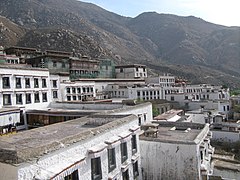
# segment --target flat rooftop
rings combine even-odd
[[[109,132],[109,129],[117,127],[135,120],[137,118],[133,115],[116,115],[98,114],[77,119],[65,122],[42,127],[36,129],[28,130],[7,136],[0,137],[0,162],[16,165],[22,163],[33,160],[43,155],[57,150],[75,143],[89,139],[105,132]]]
[[[172,109],[168,111],[163,113],[164,114],[157,115],[159,116],[154,117],[154,120],[168,120],[172,118],[177,115],[182,115],[183,114],[183,110],[178,110]]]
[[[208,131],[209,127],[208,126],[210,125],[204,125],[195,123],[181,122],[159,122],[153,121],[153,124],[159,124],[157,131],[157,136],[147,136],[146,133],[142,134],[140,137],[141,140],[153,141],[158,142],[170,143],[185,144],[198,144],[205,136]]]

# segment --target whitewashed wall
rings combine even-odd
[[[130,132],[129,129],[131,127],[136,127],[138,123],[137,117],[135,117],[135,120],[129,123],[123,125],[119,127],[110,129],[109,131],[103,134],[97,136],[86,141],[77,143],[70,146],[57,151],[53,153],[48,154],[38,159],[37,162],[30,162],[23,166],[19,167],[18,174],[18,180],[28,180],[33,179],[34,176],[41,179],[49,179],[49,176],[45,173],[47,172],[51,174],[51,170],[55,166],[56,168],[67,164],[69,159],[74,159],[76,161],[80,160],[79,157],[87,157],[80,165],[79,170],[79,180],[91,180],[91,162],[90,164],[91,157],[89,156],[88,149],[97,145],[104,142],[104,141],[109,139],[109,137],[116,136],[123,132]],[[107,179],[108,175],[108,166],[107,153],[106,149],[97,154],[96,156],[100,156],[102,161],[101,160],[102,166],[102,175],[103,179]],[[116,147],[117,169],[120,178],[121,180],[121,171],[120,144]],[[132,162],[131,161],[132,156],[131,143],[131,139],[128,139],[127,143],[128,149],[128,161]],[[132,166],[130,162],[129,171],[129,175],[130,179],[133,179]],[[138,142],[138,154],[140,155],[139,149],[140,149]],[[139,173],[140,171],[140,158],[139,160]],[[139,139],[137,135],[137,140],[139,143]],[[141,176],[140,179],[141,180]]]
[[[218,131],[212,130],[213,136],[213,140],[217,140],[221,141],[232,142],[240,141],[240,132],[236,132],[222,131]]]
[[[0,114],[0,126],[5,126],[10,124],[14,124],[18,122],[20,122],[20,112],[5,112],[7,113]]]
[[[0,164],[0,180],[16,180],[17,178],[17,167],[12,166],[7,164],[1,163]]]
[[[152,180],[166,179],[173,180],[171,179],[185,180],[190,178],[193,179],[199,179],[198,165],[198,159],[196,155],[197,153],[197,146],[195,145],[182,144],[172,143],[167,143],[148,141],[140,140],[141,155],[141,159],[143,170],[143,179]]]

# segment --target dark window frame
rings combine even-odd
[[[21,78],[20,77],[16,77],[15,79],[16,83],[16,88],[21,88],[22,87],[21,82]]]
[[[134,136],[133,134],[131,140],[132,146],[132,153],[133,155],[137,153],[137,137],[134,133]]]
[[[16,104],[23,104],[22,95],[23,94],[16,94]]]
[[[10,88],[10,77],[2,77],[2,85],[3,89],[7,89]]]
[[[34,88],[39,88],[39,79],[38,78],[34,78]]]
[[[46,88],[47,86],[47,80],[46,79],[42,79],[42,88]]]
[[[34,93],[34,101],[35,103],[39,103],[40,101],[40,97],[38,92]]]
[[[123,142],[120,144],[121,152],[121,162],[124,163],[128,158],[127,146],[127,142]]]
[[[47,92],[43,92],[42,95],[42,102],[47,102],[48,100],[47,96]]]
[[[129,173],[128,168],[126,171],[122,172],[122,180],[129,180]]]
[[[53,88],[57,88],[57,80],[52,80],[53,86]]]
[[[57,99],[58,97],[58,91],[53,91],[53,99]]]
[[[31,87],[30,78],[25,78],[25,88],[30,88]]]
[[[3,94],[3,105],[11,105],[12,103],[11,98],[12,100],[11,95],[12,94]],[[5,101],[5,99],[7,96],[7,101]]]
[[[102,158],[99,157],[91,159],[91,179],[94,180],[101,180],[102,178],[102,172],[101,163],[101,159]]]
[[[137,160],[134,164],[133,162],[133,174],[135,180],[139,175],[138,162]]]
[[[113,171],[116,167],[116,159],[115,148],[110,148],[112,149],[108,149],[108,167],[109,173]]]
[[[31,97],[31,93],[26,93],[25,100],[26,98],[26,104],[31,104],[31,100],[32,102]]]

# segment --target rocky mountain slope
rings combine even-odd
[[[109,56],[115,59],[117,63],[142,63],[147,65],[157,73],[168,72],[185,77],[194,83],[200,83],[225,84],[234,87],[240,87],[240,81],[238,80],[240,76],[240,27],[227,27],[213,24],[192,16],[186,17],[181,17],[173,15],[160,14],[152,12],[141,14],[134,18],[124,17],[107,11],[95,5],[74,0],[5,0],[0,2],[0,15],[5,17],[0,19],[0,22],[7,21],[4,26],[11,29],[12,34],[4,34],[0,31],[1,44],[5,46],[13,45],[35,47],[43,50],[49,49],[73,51],[82,55],[88,55],[94,58],[105,56]]]

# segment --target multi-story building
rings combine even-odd
[[[58,73],[64,74],[68,74],[69,76],[69,58],[71,54],[72,53],[66,52],[64,52],[46,51],[46,53],[40,56],[32,57],[34,58],[29,58],[25,60],[27,64],[29,64],[33,67],[43,68],[47,68],[49,70],[50,74],[60,74]]]
[[[99,59],[99,69],[100,67],[98,78],[115,78],[115,64],[113,60],[109,59]]]
[[[145,110],[149,110],[149,116],[145,114],[147,122],[151,120],[151,107],[150,103],[138,105],[134,107],[111,110],[66,122],[50,125],[43,128],[39,128],[18,133],[5,138],[0,138],[0,173],[2,178],[11,180],[16,179],[22,180],[29,179],[72,179],[76,180],[81,179],[91,179],[95,180],[100,179],[127,179],[131,180],[136,179],[142,180],[141,168],[141,164],[139,140],[140,129],[139,124],[139,117],[133,114],[145,112]],[[26,141],[25,137],[30,137]]]
[[[127,79],[136,78],[146,78],[147,76],[147,70],[145,65],[135,64],[131,65],[127,65],[115,66],[116,78],[129,78]]]
[[[208,179],[208,176],[212,174],[211,158],[214,152],[214,148],[210,144],[210,138],[212,137],[212,133],[209,130],[209,124],[202,125],[204,124],[169,122],[155,122],[154,120],[154,124],[158,124],[157,128],[153,128],[153,125],[149,125],[149,128],[145,130],[144,134],[140,136],[140,148],[142,160],[142,165],[143,179],[159,180],[160,179],[176,179],[180,180],[191,179]]]
[[[191,85],[176,87],[166,88],[165,91],[165,99],[169,101],[175,101],[179,102],[179,104],[187,110],[191,110],[200,109],[201,105],[207,107],[207,109],[216,109],[220,112],[226,114],[228,113],[230,109],[230,105],[229,98],[230,98],[229,89],[222,88],[221,86],[217,86],[202,84],[198,85]]]
[[[75,81],[73,82],[69,81],[65,81],[67,82],[62,82],[60,85],[61,97],[62,97],[61,101],[86,101],[93,100],[96,98],[95,83],[92,81],[87,82]]]
[[[151,86],[143,85],[137,84],[139,85],[123,85],[109,84],[108,88],[107,90],[110,97],[115,98],[123,98],[141,100],[151,100],[162,99],[165,97],[163,87],[157,86]]]
[[[12,117],[12,122],[16,122],[21,121],[18,124],[18,128],[26,128],[26,121],[24,117],[25,111],[28,109],[42,109],[46,108],[52,100],[51,97],[51,91],[49,73],[47,69],[38,68],[34,68],[23,65],[18,65],[6,64],[4,65],[0,65],[0,108],[5,108],[18,107],[21,109],[20,114],[20,119],[17,119]]]
[[[4,49],[1,45],[0,48],[0,64],[19,64],[20,62],[19,57],[18,57],[15,55],[7,55],[4,51]]]
[[[43,53],[35,48],[32,48],[22,47],[13,46],[5,49],[4,50],[7,55],[15,55],[19,58],[20,62],[21,63],[25,63],[25,59],[34,57],[42,55]]]
[[[94,78],[98,77],[99,73],[99,61],[90,59],[87,57],[83,57],[79,59],[80,58],[71,57],[69,62],[70,64],[70,77],[71,79],[88,78]]]
[[[46,69],[26,67],[27,66],[0,65],[0,100],[1,98],[0,108],[5,107],[14,106],[32,108],[36,108],[47,107],[47,106],[51,100],[51,92],[49,88],[50,86],[49,71]]]
[[[175,85],[175,76],[172,76],[168,74],[163,74],[165,75],[154,77],[149,77],[145,79],[146,83],[149,84],[154,84],[158,85],[162,87],[171,87]]]

